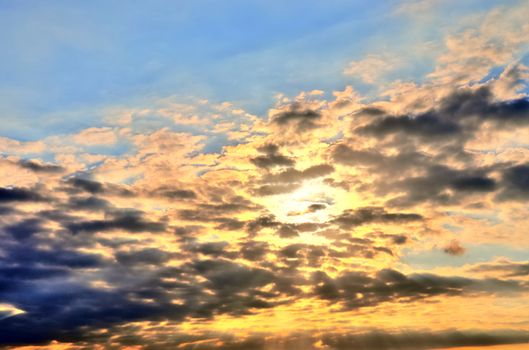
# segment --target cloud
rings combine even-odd
[[[150,248],[137,251],[122,251],[116,253],[116,258],[119,263],[130,266],[130,265],[143,264],[156,265],[158,266],[168,261],[171,255],[164,251],[154,248]]]
[[[505,47],[487,27],[450,37],[433,73],[419,83],[403,81],[381,86],[381,95],[364,95],[349,85],[341,91],[305,91],[292,98],[279,94],[276,106],[256,117],[229,103],[214,104],[204,117],[200,112],[209,102],[199,101],[193,106],[169,102],[164,108],[128,109],[118,122],[108,115],[108,124],[29,143],[0,138],[0,149],[5,153],[0,172],[0,299],[10,307],[0,310],[0,347],[23,345],[69,346],[73,349],[141,347],[145,349],[423,349],[455,346],[505,344],[529,341],[526,331],[465,330],[471,327],[499,327],[487,316],[494,313],[504,326],[523,328],[526,312],[511,307],[527,304],[527,261],[516,261],[526,245],[529,156],[525,142],[529,134],[529,101],[525,92],[525,66],[504,59],[525,40],[506,32]],[[383,81],[402,61],[385,55],[366,55],[364,60],[350,62],[347,72],[369,84]],[[474,244],[493,248],[496,255],[511,255],[504,259],[459,266],[460,260],[444,255],[461,256]],[[408,257],[421,250],[437,252],[439,256],[424,258],[435,270],[420,270]],[[411,7],[428,8],[431,2],[412,2]],[[459,332],[442,330],[447,321]],[[352,320],[365,327],[348,330]],[[449,261],[451,266],[440,266],[436,259]],[[472,249],[463,260],[479,254]],[[504,23],[493,15],[490,23]],[[508,297],[510,302],[490,302]],[[457,313],[464,302],[465,313]]]
[[[377,272],[375,276],[371,276],[361,271],[345,271],[335,278],[330,277],[322,271],[315,272],[313,276],[313,292],[314,296],[333,303],[339,303],[346,309],[354,309],[375,306],[384,302],[411,302],[421,299],[444,295],[451,296],[463,294],[498,293],[507,291],[516,292],[523,292],[528,288],[525,284],[511,280],[486,279],[482,280],[459,277],[447,277],[430,274],[414,274],[407,276],[393,269],[384,269]]]
[[[465,254],[466,250],[460,243],[460,242],[456,240],[452,240],[449,244],[444,247],[443,250],[446,254],[454,256],[460,256]]]
[[[399,64],[398,58],[387,55],[371,54],[360,60],[350,62],[344,70],[344,74],[352,77],[361,79],[365,83],[373,84],[378,81],[388,73],[395,69]]]
[[[0,188],[0,202],[37,202],[46,200],[36,191],[30,189],[20,188]]]
[[[31,160],[22,160],[18,162],[18,164],[21,168],[27,169],[38,173],[62,173],[65,169],[62,167],[57,165],[51,164],[47,164],[38,162]]]
[[[117,142],[117,138],[115,132],[110,128],[97,128],[93,127],[91,128],[85,129],[73,136],[74,142],[84,145],[88,146],[101,145],[111,145]]]
[[[297,132],[306,132],[312,129],[319,127],[318,122],[321,118],[321,114],[315,110],[302,108],[304,107],[298,103],[295,103],[288,106],[282,111],[276,114],[271,117],[271,123],[276,125],[280,127],[290,126],[294,126]]]
[[[387,116],[377,118],[366,125],[358,128],[359,133],[381,137],[392,135],[403,135],[422,138],[423,141],[432,142],[455,137],[469,137],[484,123],[489,122],[499,127],[510,125],[524,124],[529,122],[529,102],[526,97],[504,101],[494,101],[489,86],[483,86],[476,89],[462,88],[443,98],[436,107],[425,112],[415,115]]]
[[[522,200],[529,198],[529,165],[525,164],[510,167],[504,170],[502,178],[502,182],[503,188],[498,197],[505,200],[507,199]]]
[[[125,211],[121,212],[116,212],[113,218],[100,220],[89,220],[66,223],[66,228],[74,234],[83,233],[90,233],[113,230],[123,230],[129,232],[144,232],[142,231],[159,232],[164,231],[166,227],[165,223],[146,220],[143,214],[137,211]]]
[[[527,343],[527,332],[507,331],[480,332],[478,331],[449,331],[434,333],[423,333],[414,331],[397,334],[391,334],[380,332],[376,332],[357,335],[327,335],[323,337],[323,344],[335,350],[355,349],[362,350],[379,350],[402,349],[417,350],[437,348],[445,348],[469,346],[489,346],[493,345]]]
[[[9,225],[3,228],[4,230],[18,240],[22,240],[26,239],[39,232],[43,230],[41,224],[41,220],[34,218],[30,218],[18,223]]]
[[[497,261],[488,263],[483,263],[477,264],[469,269],[471,272],[478,273],[498,273],[503,276],[510,277],[523,277],[529,275],[529,262],[516,262],[505,259],[502,259]]]
[[[413,213],[388,213],[383,208],[375,207],[367,207],[353,210],[346,210],[332,220],[332,222],[337,224],[342,227],[349,228],[371,223],[403,223],[424,220],[421,215]]]
[[[285,156],[278,153],[279,149],[278,145],[272,144],[268,144],[258,149],[266,154],[249,159],[253,164],[258,167],[268,169],[277,166],[283,166],[292,167],[295,165],[295,161],[290,158]]]
[[[263,185],[258,187],[253,190],[253,193],[258,196],[267,196],[288,193],[292,192],[301,187],[301,185],[296,183],[292,184],[281,184],[267,185]]]
[[[158,196],[170,199],[195,199],[197,196],[194,191],[190,190],[175,188],[168,186],[161,186],[152,191],[150,195],[154,196]]]
[[[304,180],[320,177],[330,174],[334,171],[334,167],[330,165],[326,164],[318,164],[305,169],[301,171],[293,168],[290,168],[275,174],[268,174],[263,177],[263,182],[272,183],[291,183],[300,182]]]

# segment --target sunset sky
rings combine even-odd
[[[308,0],[144,1],[0,0],[0,349],[259,350],[529,350],[529,1],[495,0]]]

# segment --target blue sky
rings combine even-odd
[[[153,97],[178,96],[191,96],[219,102],[232,101],[261,116],[272,103],[277,92],[292,95],[304,90],[320,89],[327,92],[355,82],[353,78],[344,76],[343,71],[348,62],[374,52],[394,52],[404,56],[417,45],[440,39],[459,18],[477,10],[485,11],[498,1],[484,1],[448,2],[435,9],[443,14],[425,23],[419,17],[412,17],[395,11],[401,4],[396,1],[225,1],[195,1],[151,1],[147,2],[103,1],[80,2],[76,1],[0,1],[0,40],[2,47],[2,59],[0,65],[0,118],[7,122],[0,125],[0,135],[26,140],[47,136],[51,132],[71,132],[98,122],[95,111],[106,106],[141,104]],[[392,74],[392,78],[419,78],[433,67],[433,51],[415,55]],[[357,84],[359,89],[369,90],[369,86]]]

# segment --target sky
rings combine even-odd
[[[528,0],[240,1],[59,1],[0,1],[0,349],[257,350],[512,350],[529,348],[529,22]]]

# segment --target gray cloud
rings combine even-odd
[[[284,126],[293,125],[298,132],[306,132],[319,126],[317,122],[321,119],[321,115],[319,112],[309,109],[304,108],[299,104],[295,103],[287,107],[285,111],[279,113],[273,116],[271,120],[273,124],[280,126]]]

